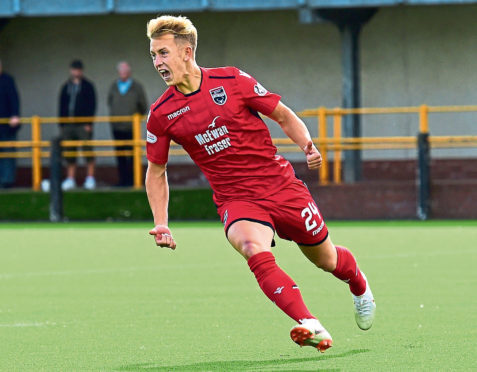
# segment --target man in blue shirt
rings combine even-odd
[[[20,128],[19,109],[19,98],[14,80],[11,76],[3,72],[2,66],[2,62],[0,59],[0,118],[3,119],[8,118],[9,122],[6,124],[0,124],[0,141],[15,141],[17,137],[17,133]],[[16,169],[15,158],[0,158],[0,188],[10,188],[15,182],[15,173]],[[0,153],[5,152],[11,152],[15,150],[13,148],[0,147]]]

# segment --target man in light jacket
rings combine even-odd
[[[117,64],[118,79],[113,82],[109,90],[108,97],[108,104],[111,116],[128,116],[136,113],[145,114],[147,110],[147,106],[146,97],[142,85],[131,77],[131,67],[127,62],[122,61]],[[132,156],[126,156],[116,155],[119,181],[117,186],[124,187],[129,187],[133,185],[133,160]],[[131,140],[133,137],[132,126],[132,122],[111,122],[112,135],[115,140]],[[132,150],[132,146],[115,146],[116,151]]]

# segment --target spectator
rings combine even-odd
[[[69,117],[94,116],[96,108],[96,97],[94,85],[83,76],[83,64],[81,60],[74,60],[70,66],[70,77],[66,83],[62,86],[59,101],[59,117]],[[91,140],[93,136],[93,122],[86,122],[88,123],[61,124],[61,136],[63,140]],[[67,167],[67,177],[62,183],[62,190],[69,190],[76,187],[76,157],[66,157]],[[93,156],[86,156],[87,164],[87,175],[83,187],[90,190],[96,188],[96,182],[94,177],[95,163]],[[64,151],[77,151],[78,147],[67,147]],[[83,151],[92,151],[92,146],[82,146]]]
[[[0,124],[0,141],[16,141],[17,133],[20,128],[19,109],[19,99],[14,80],[11,76],[3,72],[2,62],[0,59],[0,119],[9,118],[9,124]],[[15,177],[16,169],[15,158],[0,158],[0,188],[10,188],[15,182]],[[15,151],[15,148],[0,147],[0,152],[11,152]]]
[[[145,114],[147,109],[146,97],[142,85],[131,77],[131,67],[127,62],[123,61],[118,63],[117,70],[119,78],[113,82],[110,88],[108,96],[108,104],[111,116],[121,116],[132,115],[136,113]],[[117,186],[126,187],[133,185],[133,158],[130,156],[116,156],[117,162],[119,181]],[[116,140],[131,140],[133,137],[131,122],[112,122],[111,125],[113,138]],[[132,150],[132,146],[115,146],[116,151]]]

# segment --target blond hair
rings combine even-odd
[[[190,43],[194,52],[197,47],[197,31],[195,27],[187,17],[181,16],[176,16],[164,15],[150,20],[147,24],[147,35],[149,39],[157,38],[165,34],[173,34],[175,39],[184,40]]]

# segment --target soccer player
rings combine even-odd
[[[277,122],[285,133],[304,151],[309,169],[321,167],[322,159],[305,125],[294,112],[282,103],[279,95],[269,92],[251,76],[235,67],[209,68],[199,67],[194,59],[197,46],[197,32],[190,20],[184,17],[161,16],[147,22],[147,35],[150,40],[150,52],[154,67],[169,87],[151,107],[147,123],[147,149],[148,167],[146,177],[146,188],[155,226],[150,232],[157,246],[175,249],[176,243],[168,226],[168,185],[166,171],[170,141],[174,140],[184,148],[206,176],[214,192],[214,201],[224,226],[226,236],[232,246],[245,258],[261,289],[280,309],[297,322],[290,332],[291,339],[301,346],[312,346],[323,352],[332,345],[332,337],[306,306],[297,285],[277,264],[271,251],[275,232],[282,238],[294,241],[309,260],[320,268],[348,284],[354,300],[356,322],[362,330],[370,329],[374,319],[376,306],[368,283],[351,252],[345,247],[333,245],[323,218],[304,183],[296,178],[291,164],[276,152],[268,130],[258,113],[265,115]]]

